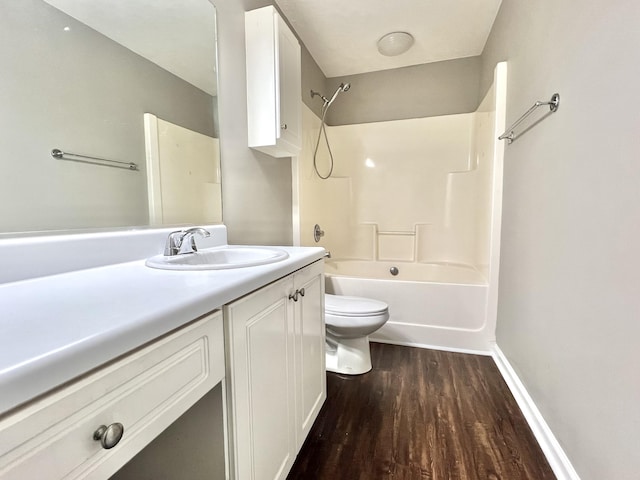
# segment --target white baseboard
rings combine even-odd
[[[492,356],[497,366],[527,421],[533,433],[558,480],[581,480],[549,427],[508,360],[497,344],[493,343],[491,347]]]

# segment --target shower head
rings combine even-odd
[[[325,102],[325,107],[327,108],[331,105],[338,95],[339,93],[348,91],[350,88],[350,83],[341,83],[333,95],[330,100],[327,101],[327,99],[323,97],[323,99]]]
[[[350,83],[341,83],[334,93],[330,100],[320,93],[313,90],[310,91],[311,97],[319,96],[324,102],[323,108],[326,109],[331,105],[338,95],[339,93],[343,92],[347,92],[351,87]]]

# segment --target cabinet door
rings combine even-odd
[[[279,130],[280,142],[284,148],[293,154],[299,152],[301,144],[301,114],[300,110],[301,94],[301,79],[300,75],[301,69],[300,48],[296,38],[286,25],[280,16],[276,16],[278,41],[279,106]]]
[[[285,479],[295,458],[295,423],[294,360],[294,341],[293,302],[288,299],[293,287],[292,279],[287,277],[225,307],[225,313],[229,384],[233,445],[232,451],[234,459],[236,479],[266,480]]]
[[[295,325],[296,329],[296,385],[297,389],[296,414],[296,434],[298,449],[302,444],[312,426],[326,398],[325,340],[324,303],[324,289],[323,260],[297,272],[294,278],[295,289],[301,292],[304,288],[304,295],[299,297],[296,307]]]

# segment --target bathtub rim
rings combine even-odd
[[[472,265],[448,262],[416,262],[360,259],[330,258],[325,260],[325,267],[342,262],[347,263],[352,262],[356,262],[378,264],[385,264],[395,266],[403,265],[426,266],[444,268],[453,268],[472,272],[483,280],[479,281],[458,281],[448,282],[440,280],[429,280],[399,279],[392,276],[382,278],[378,277],[353,275],[353,273],[338,273],[329,271],[325,268],[325,276],[334,277],[362,279],[362,280],[386,282],[387,281],[393,282],[420,283],[425,283],[437,285],[451,285],[470,286],[487,287],[489,283],[486,277],[482,274],[478,268]]]

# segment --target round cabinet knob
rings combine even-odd
[[[124,426],[120,423],[114,423],[108,426],[102,425],[94,432],[93,437],[94,441],[99,441],[104,449],[110,449],[114,447],[118,444],[122,437],[124,432]]]
[[[281,125],[281,129],[283,130],[287,130],[287,128],[288,128],[286,123],[282,124]]]

